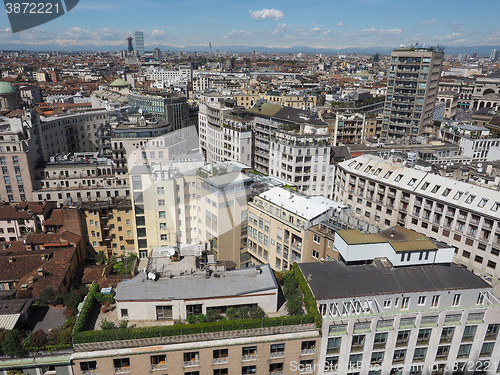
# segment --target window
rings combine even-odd
[[[220,369],[214,369],[213,371],[213,375],[228,375],[229,373],[227,368],[222,368]]]
[[[167,224],[165,223],[160,223],[159,228],[161,230],[166,230],[167,228]]]
[[[216,349],[214,350],[213,351],[213,364],[228,363],[228,349]]]
[[[165,200],[163,199],[159,199],[158,202],[158,206],[162,206],[161,207],[165,206]]]
[[[94,373],[98,372],[97,371],[97,362],[95,361],[87,361],[85,362],[80,362],[80,368],[82,372],[82,375],[86,375]]]
[[[113,359],[114,369],[115,374],[118,374],[127,373],[131,372],[130,367],[130,359],[128,358],[119,358],[117,359]]]
[[[381,364],[383,360],[384,356],[384,352],[373,352],[371,358],[370,363],[373,364]]]
[[[121,309],[121,317],[123,318],[127,318],[128,316],[128,309]]]
[[[440,339],[440,343],[451,343],[453,336],[455,328],[453,327],[444,327],[442,330]]]
[[[452,306],[458,306],[460,303],[461,298],[461,294],[455,294],[453,299]]]
[[[334,338],[329,338],[327,344],[327,354],[339,353],[341,344],[341,337],[332,337]]]
[[[183,354],[184,362],[184,367],[200,366],[199,365],[199,352],[188,352]]]
[[[500,324],[489,324],[486,332],[485,339],[486,340],[496,340],[500,328]]]
[[[243,347],[242,350],[242,359],[243,361],[248,360],[255,360],[257,357],[257,346],[250,346],[248,347]]]
[[[256,374],[256,366],[254,365],[250,366],[243,366],[242,369],[242,375],[245,375]]]
[[[394,351],[393,359],[393,363],[399,363],[404,362],[406,354],[406,349],[398,349]]]
[[[186,308],[186,314],[187,316],[194,315],[198,315],[202,313],[202,304],[195,304],[193,305],[187,305]]]
[[[425,305],[426,303],[426,296],[419,296],[418,301],[418,305],[421,306]]]
[[[319,255],[319,252],[315,250],[312,250],[312,257],[316,259],[318,259]]]
[[[460,346],[457,355],[458,358],[462,358],[470,356],[469,355],[471,350],[472,344],[463,344],[461,345]]]
[[[449,354],[450,346],[438,346],[436,357],[436,360],[440,360],[447,359]]]
[[[166,218],[166,211],[158,211],[159,217],[160,218]]]
[[[477,326],[473,325],[471,326],[465,326],[464,329],[462,337],[462,342],[470,342],[474,340],[475,335],[477,328]]]
[[[420,329],[418,333],[417,340],[417,345],[419,345],[428,344],[432,331],[431,329]]]
[[[318,243],[316,244],[320,244],[320,240],[321,240],[320,236],[319,236],[315,234],[313,236],[313,242]]]
[[[427,348],[425,347],[421,347],[423,348],[415,348],[414,352],[413,361],[424,361],[426,356]]]
[[[352,338],[351,352],[352,351],[362,351],[364,346],[365,339],[365,335],[354,335]]]
[[[410,336],[411,331],[407,330],[403,331],[399,331],[397,337],[397,346],[406,346],[408,343]]]
[[[163,369],[167,368],[166,356],[165,354],[162,354],[158,355],[154,355],[150,356],[151,369],[153,370],[158,369]]]
[[[401,309],[405,309],[404,310],[409,308],[410,298],[411,297],[403,297],[402,300]]]
[[[285,344],[283,343],[279,343],[281,344],[272,344],[270,347],[270,358],[280,358],[285,356]]]
[[[491,356],[495,343],[491,342],[486,342],[488,343],[483,343],[481,349],[480,353],[480,357],[484,357]]]
[[[431,303],[431,307],[438,307],[439,301],[439,297],[441,296],[437,295],[434,295],[432,298]]]
[[[384,306],[382,307],[386,308],[390,308],[391,306],[392,299],[388,298],[390,299],[385,299],[384,302]]]
[[[156,306],[156,311],[157,319],[171,319],[172,317],[172,306]]]
[[[362,354],[353,354],[349,356],[349,368],[354,368],[360,364],[362,360]]]
[[[284,366],[285,365],[281,362],[282,363],[271,363],[269,366],[269,373],[272,374],[283,374]]]
[[[301,344],[301,354],[303,355],[314,354],[315,352],[315,347],[316,341],[314,340],[310,341],[303,341]]]

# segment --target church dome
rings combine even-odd
[[[14,87],[10,84],[9,83],[4,81],[0,81],[0,94],[2,94],[15,93],[16,91]]]

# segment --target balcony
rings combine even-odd
[[[242,355],[242,361],[253,361],[257,359],[257,355],[256,353],[254,354],[250,354]]]
[[[213,364],[215,365],[220,364],[224,364],[229,362],[228,357],[222,357],[218,358],[213,358]]]
[[[279,351],[277,352],[271,352],[270,355],[270,359],[278,358],[282,358],[285,357],[285,352],[283,351]]]
[[[315,348],[310,348],[308,349],[302,349],[301,351],[301,355],[310,355],[315,354]]]
[[[129,366],[125,367],[115,368],[114,371],[115,374],[126,374],[131,373],[131,370]]]
[[[188,361],[184,361],[184,367],[195,367],[200,365],[199,359],[195,359]]]

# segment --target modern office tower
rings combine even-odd
[[[422,48],[413,47],[409,48],[398,48],[392,52],[389,66],[387,90],[384,112],[383,127],[381,136],[383,140],[399,140],[403,142],[409,141],[424,133],[424,126],[431,123],[436,99],[444,55],[444,51],[434,48]]]
[[[492,62],[496,62],[498,59],[500,55],[500,51],[496,49],[492,49],[490,57],[490,59]]]
[[[140,56],[144,55],[144,35],[143,31],[136,31],[135,34],[135,43],[137,54]]]
[[[133,50],[133,39],[132,37],[128,37],[127,40],[128,51],[130,54]]]

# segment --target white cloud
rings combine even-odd
[[[250,16],[256,20],[261,21],[259,20],[263,20],[272,19],[279,20],[283,18],[284,14],[282,11],[274,9],[270,9],[264,8],[265,9],[255,11],[251,10],[249,12]]]
[[[337,23],[336,26],[339,27],[343,27],[344,25],[345,24],[341,21]]]
[[[223,35],[223,39],[237,38],[241,38],[248,37],[252,35],[252,32],[251,32],[244,30],[233,30],[227,34],[224,37]]]
[[[438,22],[434,19],[430,20],[426,20],[421,22],[420,24],[423,25],[432,25],[437,23]]]
[[[281,23],[277,25],[276,26],[274,31],[273,29],[273,34],[278,34],[286,31],[290,29],[290,27],[285,23]]]

